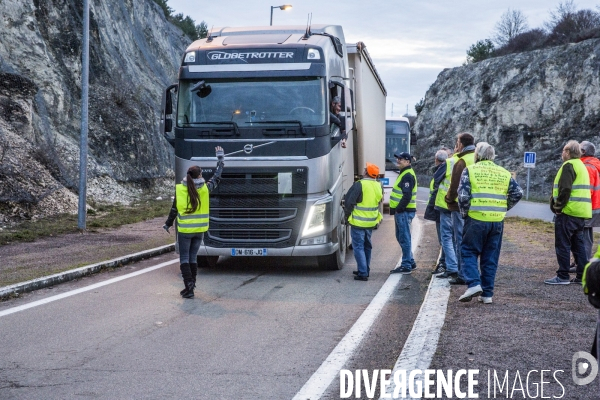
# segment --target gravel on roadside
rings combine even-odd
[[[590,352],[596,325],[598,311],[589,304],[582,291],[581,285],[546,285],[543,280],[553,277],[558,267],[554,247],[554,234],[551,224],[532,224],[524,221],[508,220],[505,224],[502,248],[492,304],[484,305],[475,299],[468,303],[459,303],[458,298],[466,290],[466,286],[454,286],[451,291],[445,325],[442,330],[437,350],[430,368],[444,370],[479,369],[477,391],[480,398],[541,398],[541,370],[547,370],[543,376],[544,397],[570,399],[589,399],[598,398],[598,379],[586,386],[575,385],[571,376],[572,358],[575,352],[582,351]],[[500,384],[494,382],[494,372],[500,383],[506,378],[507,383],[501,393]],[[491,379],[488,392],[488,372]]]
[[[54,274],[83,266],[108,260],[173,243],[175,239],[174,234],[167,234],[162,228],[165,217],[160,217],[142,222],[126,225],[113,229],[102,229],[95,232],[78,233],[54,236],[36,240],[35,242],[16,243],[0,246],[0,287],[30,280]]]

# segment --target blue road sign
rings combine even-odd
[[[529,168],[531,168],[535,167],[536,157],[536,153],[534,152],[525,152],[524,155],[524,167]]]

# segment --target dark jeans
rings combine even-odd
[[[401,267],[410,269],[415,262],[414,261],[411,246],[411,236],[410,227],[416,212],[398,212],[394,215],[395,223],[395,230],[396,238],[402,249],[402,258]]]
[[[442,248],[441,246],[440,253],[438,260],[438,264],[441,265],[445,265],[445,255],[443,247]],[[438,243],[440,244],[440,247],[442,243],[440,229],[440,221],[436,221],[436,230],[438,239]]]
[[[462,265],[461,246],[463,234],[464,220],[461,215],[459,211],[451,211],[451,215],[453,230],[453,240],[454,244],[458,270],[458,276],[464,279],[462,275]]]
[[[372,246],[371,239],[372,229],[361,228],[353,226],[351,226],[351,236],[354,256],[357,263],[358,276],[368,276],[370,272],[370,265]]]
[[[569,279],[570,255],[572,251],[577,264],[577,277],[581,278],[585,266],[589,260],[589,255],[586,253],[583,236],[584,224],[585,219],[562,214],[556,214],[555,223],[555,249],[559,268],[556,273],[559,278],[564,279]]]
[[[585,252],[588,258],[588,262],[593,256],[592,252],[593,242],[593,227],[585,227],[583,233],[583,237]]]
[[[177,240],[178,240],[180,256],[180,264],[189,263],[197,264],[197,256],[203,237],[204,233],[196,233],[192,234],[188,233],[178,233]]]
[[[461,257],[463,262],[463,266],[461,272],[469,288],[480,285],[483,292],[482,297],[493,297],[494,284],[498,263],[502,241],[503,229],[503,222],[486,222],[467,217],[464,222],[463,235],[461,249]],[[479,269],[478,266],[478,256],[479,258]]]

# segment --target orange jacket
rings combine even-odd
[[[582,156],[581,160],[587,168],[590,179],[591,192],[592,206],[593,214],[600,213],[600,160],[592,156]]]

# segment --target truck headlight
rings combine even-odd
[[[302,235],[304,237],[311,235],[324,231],[325,227],[325,219],[327,204],[322,203],[311,206],[305,226]]]
[[[316,49],[309,49],[307,53],[307,58],[310,60],[318,60],[321,58],[320,55],[319,51]]]
[[[194,63],[195,61],[195,52],[189,52],[185,54],[184,62],[187,63]]]

